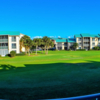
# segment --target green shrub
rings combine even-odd
[[[23,56],[27,54],[25,52],[21,52],[21,53],[15,55],[18,56]]]
[[[0,57],[2,57],[1,54]]]
[[[16,52],[15,51],[11,51],[10,53],[10,57],[12,57],[16,56]]]
[[[68,49],[68,51],[71,51],[71,49]]]
[[[100,49],[99,46],[97,46],[92,49],[96,50],[99,50]]]

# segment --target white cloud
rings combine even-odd
[[[42,36],[34,36],[36,37],[32,37],[32,39],[37,38],[42,38]]]
[[[68,38],[74,38],[74,35],[70,35],[72,36],[68,36]]]
[[[58,38],[61,38],[61,36],[58,36]]]

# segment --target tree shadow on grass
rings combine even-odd
[[[3,74],[2,72],[6,72],[7,70],[7,77],[11,76],[11,73],[13,75],[13,79],[11,80],[13,84],[10,84],[13,86],[10,89],[8,84],[8,88],[0,88],[0,98],[8,99],[12,99],[16,100],[19,99],[23,100],[32,99],[44,99],[59,98],[63,98],[77,96],[91,94],[100,92],[100,62],[92,61],[88,61],[88,63],[61,63],[43,64],[25,64],[24,63],[25,67],[19,67],[17,68],[16,66],[8,65],[1,64],[0,68],[1,74]],[[19,86],[20,87],[16,87],[18,84]],[[16,72],[17,73],[13,74],[12,73]],[[17,77],[18,79],[15,78]],[[16,84],[15,82],[16,80]],[[7,80],[6,81],[7,83]],[[14,86],[15,84],[15,87]]]
[[[0,71],[3,71],[12,70],[16,69],[16,67],[9,64],[0,64]]]

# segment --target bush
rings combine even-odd
[[[2,57],[1,54],[0,57]]]
[[[10,57],[12,57],[16,56],[16,52],[15,51],[11,51],[10,53]]]
[[[75,51],[86,51],[86,49],[78,49]]]
[[[100,49],[99,46],[97,46],[92,49],[96,50],[99,50]]]
[[[68,51],[71,51],[71,49],[68,49]]]
[[[25,52],[21,52],[21,53],[15,55],[18,56],[23,56],[27,54]]]

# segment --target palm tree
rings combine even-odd
[[[44,36],[43,39],[44,44],[45,48],[45,54],[47,54],[46,50],[49,45],[50,40],[51,39],[46,36]]]
[[[42,50],[42,54],[43,54],[44,44],[43,39],[41,39],[41,43],[40,46]]]
[[[28,49],[27,50],[30,56],[30,48],[32,47],[33,43],[34,42],[30,39],[28,39],[27,42],[27,47]]]
[[[53,43],[50,39],[50,37],[49,39],[46,35],[44,38],[43,36],[43,40],[45,49],[45,53],[48,54],[48,49],[51,45],[51,47],[55,45]],[[47,50],[47,51],[46,52],[46,50]]]
[[[36,56],[37,54],[37,48],[40,44],[41,46],[41,39],[37,38],[34,38],[33,41],[33,45],[36,46]]]
[[[74,43],[73,46],[73,47],[75,51],[78,46],[78,43]]]
[[[54,43],[50,40],[48,44],[47,45],[47,53],[45,54],[48,54],[48,48],[53,47],[54,47]]]
[[[25,49],[26,54],[29,50],[32,44],[32,42],[29,36],[25,35],[20,39],[20,43],[21,49],[24,45]]]

